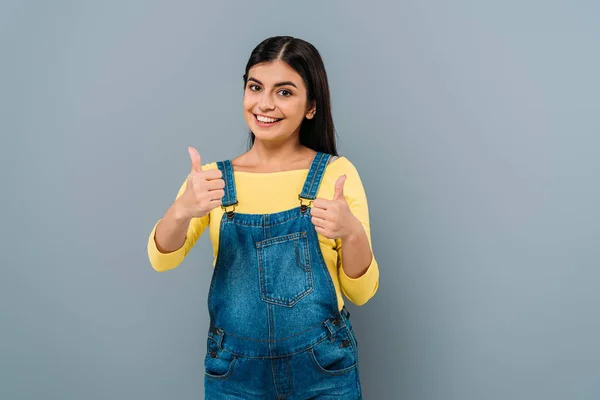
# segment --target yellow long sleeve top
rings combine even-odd
[[[254,214],[268,214],[287,210],[299,206],[298,194],[302,192],[302,187],[308,173],[308,169],[266,173],[234,171],[234,176],[239,204],[234,212]],[[330,239],[318,234],[319,242],[324,259],[333,281],[336,290],[339,310],[344,304],[342,293],[353,303],[360,306],[366,303],[377,291],[379,282],[379,267],[374,255],[368,268],[364,274],[356,278],[348,277],[342,267],[342,239]],[[224,212],[221,207],[217,207],[204,217],[192,219],[189,225],[185,242],[179,249],[169,253],[163,253],[158,250],[154,239],[157,222],[151,232],[148,241],[148,256],[154,270],[161,272],[176,268],[182,261],[208,226],[213,249],[213,268],[216,262],[218,251],[220,222]],[[344,187],[344,195],[351,211],[361,223],[366,233],[372,250],[368,205],[365,191],[358,172],[352,163],[345,157],[340,157],[329,163],[316,197],[332,199],[334,195],[335,182],[343,174],[347,175]],[[217,163],[203,164],[203,170],[217,169]],[[176,199],[184,192],[186,185],[184,181],[177,194]]]

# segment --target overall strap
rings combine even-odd
[[[307,205],[302,203],[302,199],[309,200],[309,203],[315,199],[323,177],[326,168],[332,155],[320,152],[317,152],[314,158],[305,181],[301,194],[299,195],[302,211],[306,211]]]
[[[224,190],[225,194],[222,200],[222,207],[227,213],[228,217],[233,217],[233,211],[238,203],[237,199],[233,167],[230,160],[223,161],[217,162],[218,169],[221,170],[225,184]],[[228,211],[226,208],[232,206],[233,206],[233,209]]]

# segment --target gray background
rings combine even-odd
[[[209,240],[205,235],[180,267],[163,275],[152,271],[146,255],[146,240],[153,225],[170,204],[190,167],[186,146],[196,146],[207,162],[233,157],[245,150],[247,136],[241,108],[243,68],[252,48],[267,35],[290,34],[310,40],[322,52],[329,74],[341,152],[359,168],[370,201],[374,247],[381,267],[380,292],[364,307],[349,306],[361,345],[361,368],[365,399],[458,400],[600,399],[599,188],[600,5],[592,1],[437,1],[402,2],[282,1],[214,2],[184,1],[5,1],[0,10],[1,57],[0,84],[1,158],[0,399],[202,399],[203,365],[207,324],[206,297],[212,266]]]

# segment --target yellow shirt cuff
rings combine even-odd
[[[172,269],[179,265],[185,257],[185,246],[183,246],[177,250],[167,253],[163,253],[158,250],[154,237],[155,237],[156,228],[160,220],[155,225],[149,237],[147,249],[150,262],[155,271],[162,272]]]
[[[358,306],[364,305],[376,292],[378,288],[379,278],[379,269],[373,253],[371,262],[365,273],[359,277],[355,278],[350,278],[340,266],[339,271],[340,285],[344,294],[350,301]]]

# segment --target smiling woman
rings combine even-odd
[[[195,148],[189,149],[192,167],[174,202],[149,236],[148,251],[153,268],[164,272],[179,265],[205,229],[209,226],[215,265],[208,296],[210,323],[205,360],[205,399],[303,399],[329,395],[341,400],[361,398],[357,340],[342,295],[357,305],[364,305],[378,290],[379,268],[372,251],[367,198],[357,170],[348,159],[337,154],[327,78],[322,60],[314,46],[300,39],[282,36],[266,39],[254,49],[246,66],[244,77],[243,111],[251,136],[251,149],[234,159],[204,164]]]

